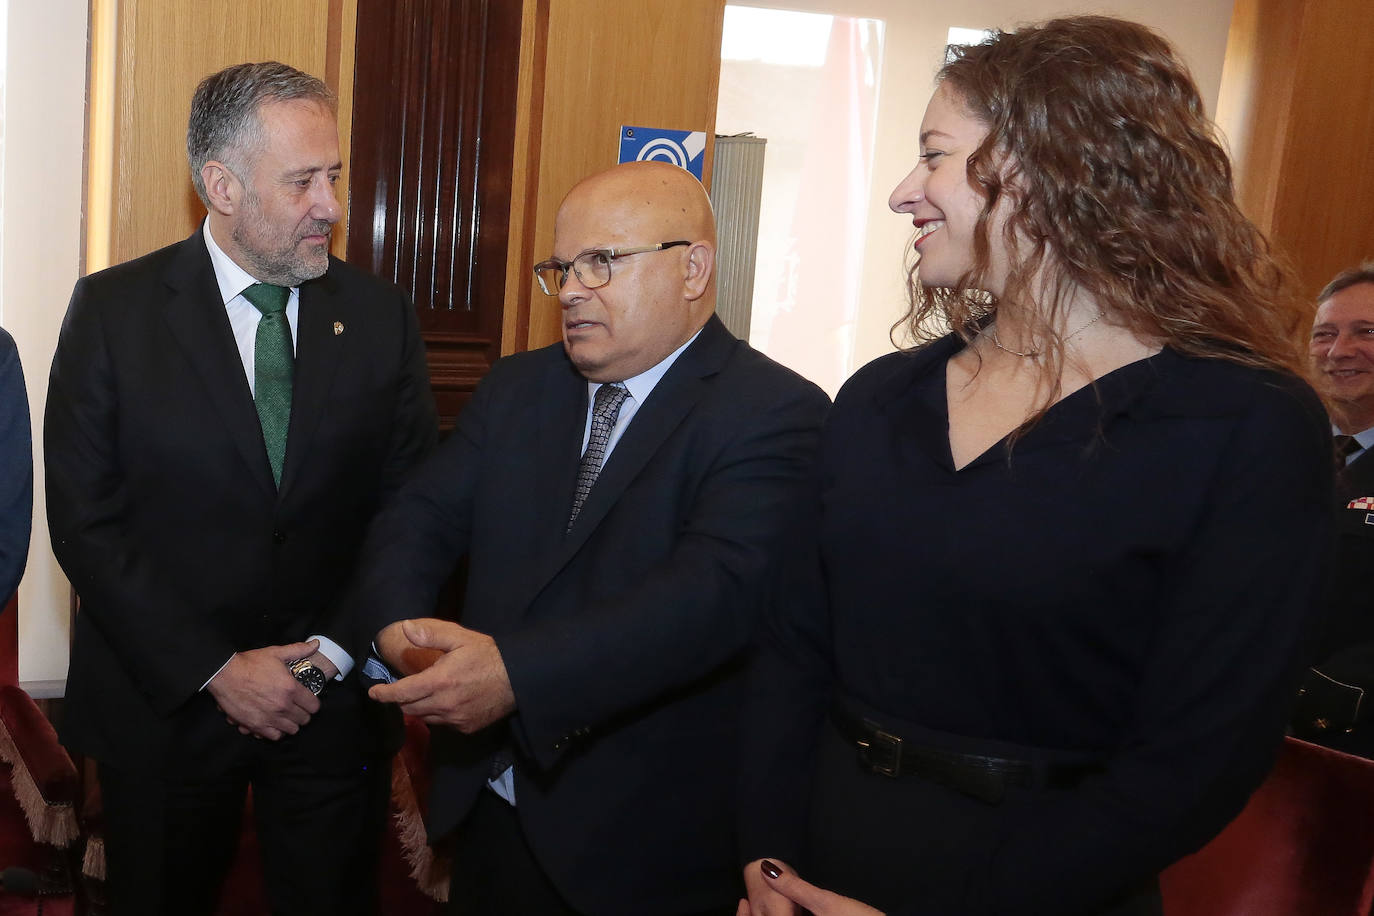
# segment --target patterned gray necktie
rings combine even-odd
[[[590,433],[587,446],[580,462],[571,514],[567,526],[570,530],[598,477],[603,465],[608,442],[623,402],[629,393],[622,383],[604,384],[597,390],[594,401]]]

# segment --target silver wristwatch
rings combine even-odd
[[[308,659],[301,659],[291,663],[288,667],[295,679],[317,696],[321,694],[327,684],[327,678],[323,670],[315,665]]]

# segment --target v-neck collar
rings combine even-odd
[[[911,372],[900,375],[901,383],[878,392],[879,399],[888,402],[884,409],[908,416],[917,443],[926,456],[950,474],[963,474],[992,462],[1014,461],[1015,454],[1080,439],[1086,447],[1102,438],[1114,418],[1133,409],[1163,374],[1164,365],[1182,357],[1165,346],[1160,352],[1123,365],[1051,405],[1043,417],[1012,444],[1006,435],[964,466],[955,470],[950,443],[946,364],[966,345],[956,334],[949,334],[911,353]]]

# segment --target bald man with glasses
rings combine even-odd
[[[736,340],[715,316],[714,225],[706,194],[689,172],[661,163],[633,163],[587,178],[568,193],[557,216],[552,257],[534,267],[539,288],[562,306],[563,343],[499,361],[479,387],[452,436],[373,525],[354,609],[361,622],[360,643],[373,642],[400,681],[371,688],[373,697],[435,725],[431,836],[456,833],[451,913],[624,914],[636,916],[732,913],[740,892],[733,837],[736,744],[746,647],[776,559],[776,543],[793,512],[829,400],[818,388]],[[425,619],[457,559],[470,561],[461,624]]]

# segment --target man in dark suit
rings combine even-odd
[[[115,913],[209,913],[235,848],[246,789],[250,784],[268,894],[274,913],[355,913],[373,909],[377,841],[387,813],[388,752],[343,644],[349,639],[331,620],[373,512],[435,440],[435,414],[413,308],[403,293],[328,256],[329,234],[340,213],[333,188],[341,169],[332,95],[319,80],[279,63],[237,65],[205,79],[194,96],[188,134],[190,170],[209,217],[188,240],[78,281],[62,330],[51,374],[45,432],[49,518],[55,552],[79,597],[63,727],[66,745],[99,761],[110,891]]]
[[[4,607],[16,589],[26,564],[32,521],[32,445],[27,396],[19,357],[14,341],[6,330],[0,329],[0,608]]]
[[[410,672],[441,651],[431,667],[370,693],[436,726],[429,831],[439,837],[457,828],[451,906],[456,913],[731,914],[740,891],[733,839],[735,762],[745,647],[775,559],[774,548],[805,474],[828,401],[819,389],[735,339],[714,316],[714,225],[705,192],[686,171],[661,163],[633,163],[590,177],[571,190],[558,212],[552,258],[535,267],[541,287],[561,302],[564,343],[501,360],[478,388],[452,436],[380,516],[369,535],[361,584],[349,602],[393,669]],[[462,624],[422,619],[457,558],[469,558]]]
[[[1374,567],[1374,262],[1340,273],[1321,293],[1311,337],[1310,352],[1314,379],[1332,414],[1337,464],[1335,499],[1337,534],[1323,630],[1314,666],[1303,686],[1293,726],[1298,735],[1348,752],[1374,758],[1374,590],[1370,578]]]

